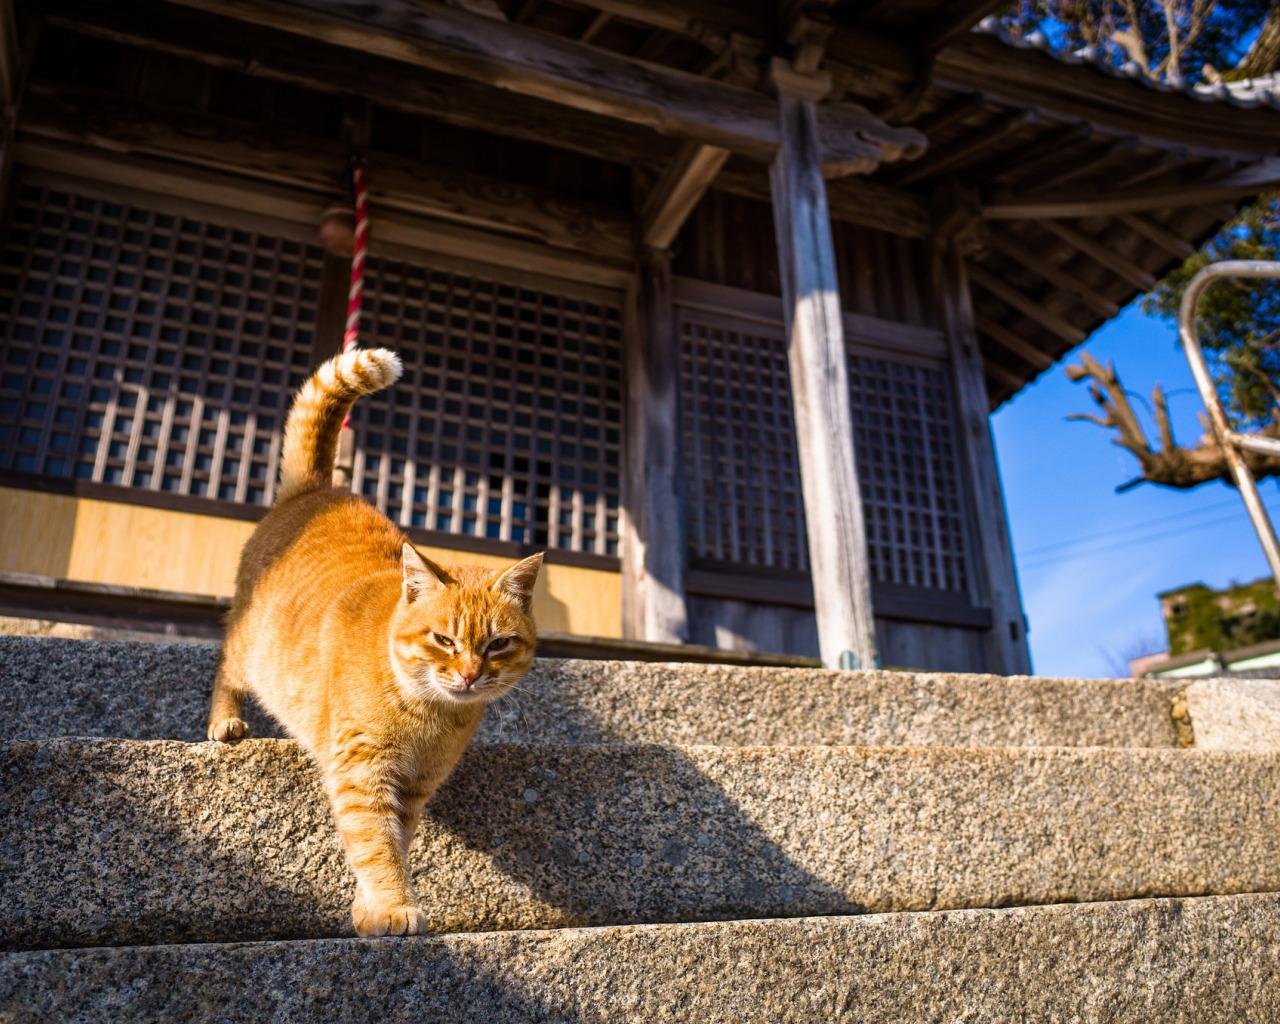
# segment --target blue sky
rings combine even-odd
[[[1089,423],[1065,422],[1070,412],[1095,411],[1084,384],[1067,381],[1063,362],[1054,366],[992,417],[1036,673],[1093,677],[1115,675],[1140,648],[1163,649],[1163,629],[1155,593],[1198,580],[1214,586],[1261,577],[1268,571],[1249,520],[1234,489],[1215,483],[1187,492],[1145,485],[1119,495],[1114,488],[1136,475],[1137,460],[1111,443],[1112,433]],[[1113,358],[1126,388],[1146,395],[1157,380],[1166,387],[1178,442],[1190,446],[1203,433],[1196,418],[1201,406],[1171,324],[1143,314],[1135,303],[1091,337],[1083,348],[1101,361]],[[1262,484],[1263,500],[1280,524],[1280,488],[1274,480]]]

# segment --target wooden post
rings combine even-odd
[[[940,291],[945,330],[948,341],[968,488],[972,498],[978,599],[990,602],[994,623],[988,647],[994,670],[1003,674],[1028,674],[1031,670],[1023,612],[1010,541],[1006,511],[989,422],[989,402],[964,259],[956,244],[946,243],[934,247],[934,279]]]
[[[626,533],[622,549],[623,567],[624,635],[632,639],[670,643],[687,643],[688,631],[684,584],[687,551],[680,452],[678,349],[668,251],[646,247],[641,250],[636,282],[628,292],[626,342],[627,398],[625,502]]]
[[[800,75],[775,59],[772,78],[778,93],[780,147],[770,172],[775,228],[777,235],[800,470],[821,656],[826,666],[871,668],[877,664],[864,518],[856,470],[843,324],[817,126],[816,100],[827,88],[821,76]]]

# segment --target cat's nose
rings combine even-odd
[[[480,670],[478,668],[469,670],[459,670],[458,675],[459,679],[464,687],[470,689],[480,674]]]

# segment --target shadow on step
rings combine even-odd
[[[0,747],[0,781],[6,792],[0,820],[8,869],[0,883],[7,912],[0,941],[10,949],[350,935],[348,909],[353,890],[315,769],[292,742],[252,741],[236,746],[60,740]],[[781,769],[774,754],[772,775],[755,779],[749,750],[727,759],[712,749],[641,746],[555,747],[513,744],[474,746],[440,794],[417,838],[412,856],[419,894],[433,931],[465,931],[840,913],[859,910],[846,896],[808,871],[778,845],[792,826],[811,835],[804,798],[813,773]],[[736,794],[771,820],[772,837],[728,797],[716,774],[729,774]],[[816,836],[798,844],[815,856]]]
[[[715,774],[730,771],[738,788],[749,771],[750,752],[726,759],[710,748],[678,748],[650,745],[580,747],[576,750],[515,744],[473,748],[433,803],[421,836],[418,884],[441,909],[448,908],[452,928],[478,929],[696,921],[856,913],[863,909],[796,861],[728,795]],[[805,816],[804,794],[791,786],[802,773],[788,779],[761,775],[750,802],[759,808],[775,797],[788,806],[770,811],[775,823]],[[447,876],[466,875],[478,890],[506,894],[496,905],[476,906],[435,888],[430,865],[449,865]]]
[[[0,949],[15,950],[154,945],[156,955],[132,957],[89,948],[64,971],[55,1004],[42,1006],[23,996],[29,976],[22,953],[7,953],[0,975],[0,1018],[6,1020],[101,1020],[101,1006],[128,1007],[131,1020],[221,1019],[236,979],[206,977],[202,958],[186,959],[177,943],[351,935],[348,913],[351,885],[310,768],[290,744],[269,744],[273,760],[297,761],[274,773],[275,783],[236,771],[235,758],[203,760],[222,776],[249,784],[239,804],[248,814],[227,814],[208,791],[209,774],[189,760],[179,775],[164,768],[142,775],[110,755],[109,745],[76,741],[11,744],[0,750],[0,780],[7,797],[0,805],[0,852],[7,864],[0,876],[0,898],[7,910],[0,932]],[[480,1006],[491,1020],[575,1022],[588,1019],[558,998],[494,966],[492,958],[466,956],[466,944],[453,948],[433,944],[429,961],[412,973],[413,984],[376,985],[390,939],[346,943],[331,972],[306,976],[296,987],[277,978],[247,1002],[290,1019],[327,1019],[338,1005],[352,1006],[349,977],[358,976],[369,986],[358,997],[363,1019],[418,1021],[443,1019],[454,1006]],[[110,962],[111,969],[95,971],[85,1017],[77,1016],[78,978],[94,961]],[[333,960],[327,944],[304,947],[302,956]],[[252,957],[258,943],[224,947]]]
[[[537,743],[475,744],[432,803],[421,839],[426,864],[459,856],[454,841],[487,858],[484,885],[511,893],[504,907],[489,907],[478,919],[463,905],[454,927],[476,929],[701,921],[856,913],[864,909],[798,863],[728,795],[716,773],[728,773],[741,786],[743,760],[752,761],[751,752],[630,742],[573,697],[574,683],[553,669],[537,674],[535,685],[491,706],[481,733],[506,737],[557,735],[578,748],[548,747]],[[750,803],[759,807],[775,796],[790,805],[772,817],[796,820],[806,815],[806,795],[778,786],[779,780],[761,772]],[[418,886],[431,885],[428,872],[419,872]],[[613,715],[611,723],[626,723],[628,715]],[[569,710],[562,722],[548,719]]]
[[[14,949],[349,936],[348,908],[353,889],[314,770],[295,744],[260,740],[236,746],[65,740],[11,744],[0,750],[0,782],[7,794],[0,815],[6,862],[0,897],[8,909],[0,943]],[[728,797],[716,780],[717,760],[711,753],[654,746],[549,747],[533,745],[478,746],[470,750],[421,829],[414,855],[420,896],[436,932],[843,913],[860,909],[794,861]],[[585,1020],[490,965],[465,958],[465,943],[433,966],[431,997],[446,1007],[457,991],[517,1020]],[[152,979],[126,973],[153,962],[121,960],[120,991],[144,989],[162,1018],[183,995]],[[792,791],[781,817],[806,813],[801,799]],[[761,778],[759,799],[768,799],[769,780]]]

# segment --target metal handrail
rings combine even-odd
[[[1220,446],[1250,517],[1276,582],[1280,587],[1280,542],[1260,497],[1255,480],[1242,454],[1243,450],[1280,456],[1280,440],[1237,432],[1232,429],[1221,404],[1202,351],[1195,323],[1198,304],[1207,286],[1223,278],[1280,278],[1280,261],[1232,260],[1208,265],[1196,273],[1183,294],[1179,312],[1179,333],[1195,382],[1208,413],[1211,428]]]

